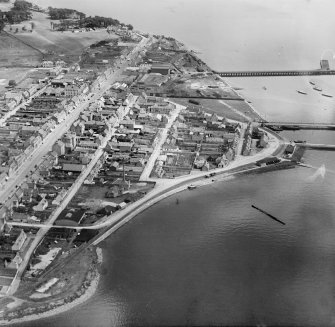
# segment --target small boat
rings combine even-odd
[[[312,85],[315,85],[315,82],[311,81],[308,82]]]
[[[307,93],[303,91],[298,90],[296,91],[300,94],[307,95]]]
[[[188,188],[189,190],[193,190],[197,188],[196,187],[195,185],[189,185]]]
[[[264,85],[263,88],[262,86],[263,90],[267,90],[267,89]]]
[[[313,87],[314,90],[321,92],[323,90],[319,87]]]
[[[332,98],[334,96],[331,95],[322,93],[321,95],[323,96]]]

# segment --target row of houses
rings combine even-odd
[[[236,149],[241,132],[241,125],[227,121],[224,117],[220,117],[216,114],[210,114],[197,110],[187,108],[180,113],[171,128],[165,143],[162,148],[161,156],[157,159],[153,173],[154,176],[161,177],[172,177],[188,174],[194,169],[208,170],[227,166],[234,158],[236,154]]]

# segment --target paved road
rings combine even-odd
[[[20,185],[25,179],[27,174],[34,170],[34,168],[51,149],[56,140],[57,140],[67,131],[74,121],[76,121],[82,111],[88,106],[90,102],[95,101],[101,97],[103,93],[109,89],[110,85],[116,82],[121,76],[122,72],[128,65],[127,60],[123,60],[119,69],[108,69],[108,78],[103,81],[103,83],[91,99],[88,99],[79,104],[73,112],[69,114],[63,122],[56,126],[55,130],[46,137],[43,142],[30,156],[18,170],[14,177],[9,179],[2,190],[0,190],[0,202],[3,203],[7,200],[12,197],[16,190],[16,186]],[[139,45],[134,48],[133,52],[130,56],[131,58],[135,58],[137,53],[144,47],[149,40],[144,38]]]
[[[168,133],[169,130],[179,114],[181,110],[181,109],[185,108],[184,106],[174,103],[172,103],[176,105],[176,108],[172,111],[167,124],[166,124],[165,128],[160,129],[159,135],[158,135],[156,140],[155,141],[155,146],[153,151],[140,177],[140,181],[147,181],[150,176],[150,174],[158,157],[160,154],[161,148],[164,143],[166,140]]]
[[[187,188],[189,184],[200,180],[201,184],[204,176],[209,174],[206,172],[197,172],[199,173],[179,177],[172,179],[162,179],[148,178],[147,181],[156,182],[155,188],[145,196],[137,201],[131,204],[125,208],[109,216],[107,216],[93,225],[87,226],[79,226],[75,228],[79,230],[86,229],[101,229],[116,224],[120,226],[127,222],[137,214],[149,206],[163,198],[174,193]],[[231,170],[248,165],[272,155],[281,146],[282,142],[273,135],[270,135],[270,139],[269,146],[253,156],[238,156],[229,166],[212,170],[210,171],[218,174],[227,173]],[[43,227],[39,224],[27,224],[10,222],[10,224],[18,226],[30,226]],[[111,233],[111,231],[109,231],[98,239],[101,240]],[[65,228],[74,228],[72,227],[62,226]],[[99,240],[94,243],[97,244]]]
[[[35,150],[31,157],[31,159],[21,166],[15,178],[10,179],[6,184],[6,189],[0,193],[0,201],[4,202],[7,199],[15,192],[16,186],[22,183],[27,173],[28,173],[33,169],[35,165],[39,163],[44,155],[48,153],[55,141],[63,135],[78,117],[81,111],[87,107],[89,103],[96,100],[102,96],[104,92],[110,88],[110,85],[119,79],[123,70],[128,64],[126,59],[121,62],[118,70],[108,69],[107,77],[102,83],[94,96],[89,100],[84,101],[60,124],[56,128],[54,132],[50,133],[41,146]],[[94,158],[69,191],[66,197],[59,208],[51,215],[43,228],[40,228],[26,253],[22,263],[20,265],[15,279],[7,294],[14,294],[18,287],[20,282],[20,279],[27,265],[32,254],[56,219],[60,213],[70,201],[86,178],[103,152],[103,145],[106,145],[108,139],[106,137],[102,146],[97,152]],[[149,40],[143,38],[139,45],[135,47],[129,57],[131,58],[135,58],[137,53],[144,47]],[[136,100],[136,96],[131,103],[125,108],[124,116],[129,112],[129,108]],[[110,137],[115,130],[111,130],[108,136]]]

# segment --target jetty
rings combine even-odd
[[[283,225],[285,225],[285,223],[272,215],[265,211],[253,205],[251,205],[252,207],[253,208],[259,211],[267,216]]]
[[[309,130],[335,130],[335,124],[327,123],[306,123],[286,122],[263,122],[262,121],[261,126],[271,128],[269,129],[276,130],[304,130],[302,129]]]
[[[316,150],[331,151],[335,151],[335,145],[329,144],[315,144],[303,142],[301,143],[296,142],[296,145],[302,148],[304,148],[312,150]]]
[[[219,75],[222,77],[259,77],[282,76],[305,76],[318,75],[316,76],[325,75],[335,75],[335,70],[328,70],[317,69],[313,70],[288,70],[266,71],[230,71],[220,72],[214,71],[214,73]]]

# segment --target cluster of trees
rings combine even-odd
[[[33,6],[33,4],[27,1],[21,0],[16,0],[13,5],[13,7],[9,10],[11,11],[4,12],[0,12],[0,24],[0,31],[4,29],[5,24],[13,24],[20,23],[23,21],[30,20],[31,18],[31,10]]]
[[[27,1],[23,0],[16,0],[14,3],[12,10],[17,11],[30,11],[32,9],[33,5],[33,4]]]
[[[76,23],[79,28],[105,28],[109,26],[119,26],[117,25],[125,26],[132,31],[133,27],[130,23],[128,25],[121,23],[116,19],[105,17],[100,16],[96,16],[92,17],[92,16],[87,17],[84,13],[71,9],[61,8],[56,8],[48,7],[50,20],[61,20],[61,23],[66,30],[68,23],[64,20],[69,19],[78,19]],[[73,25],[73,21],[68,25]]]
[[[103,41],[98,41],[98,42],[91,45],[90,44],[90,48],[96,48],[104,46],[108,44],[109,44],[110,40],[101,40]]]
[[[116,26],[120,24],[120,22],[116,19],[103,17],[97,16],[93,16],[95,17],[87,17],[79,22],[80,27],[89,28],[105,28],[111,25],[114,26]]]
[[[95,48],[102,47],[107,45],[111,45],[116,46],[118,43],[117,39],[105,39],[107,40],[102,40],[95,43],[91,45],[90,44],[90,48]]]
[[[60,20],[73,18],[75,16],[79,17],[81,19],[85,18],[86,15],[85,14],[78,11],[72,9],[60,8],[54,8],[50,7],[48,8],[49,12],[49,16],[51,20]]]

